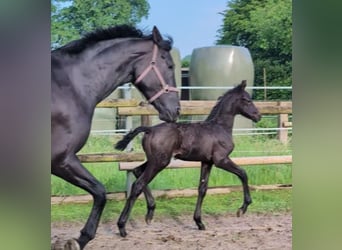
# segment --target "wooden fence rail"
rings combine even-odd
[[[111,162],[130,162],[143,161],[145,158],[145,154],[141,152],[142,153],[106,153],[86,154],[79,154],[77,155],[79,159],[82,163],[90,163]]]
[[[152,105],[132,99],[128,100],[124,99],[106,99],[97,105],[98,108],[117,108],[119,115],[133,116],[134,115],[157,115],[158,113]],[[208,115],[216,103],[216,101],[181,101],[181,115]],[[274,101],[272,102],[254,102],[261,114],[292,114],[292,101]]]
[[[115,162],[119,162],[119,170],[124,171],[129,171],[142,164],[145,159],[145,154],[141,152],[139,153],[108,153],[86,154],[77,154],[78,157],[82,163],[92,163]],[[292,155],[283,155],[279,156],[263,156],[241,157],[233,157],[231,158],[236,164],[241,165],[260,165],[281,164],[285,164],[292,163]],[[195,168],[200,167],[200,162],[196,161],[184,161],[176,159],[171,161],[167,168]]]
[[[144,102],[140,102],[135,99],[106,99],[97,105],[98,108],[117,108],[117,114],[123,116],[141,116],[141,120],[144,125],[149,125],[150,123],[148,117],[152,115],[157,115],[157,112],[153,106]],[[277,133],[278,139],[283,143],[287,143],[288,139],[288,128],[292,127],[292,122],[289,122],[288,114],[292,114],[292,101],[257,101],[253,103],[255,103],[261,114],[266,115],[264,114],[278,115],[278,127],[281,128]],[[181,101],[181,115],[208,115],[216,103],[216,101],[205,100],[198,100],[196,101]]]
[[[145,159],[145,153],[130,153],[110,153],[88,154],[79,154],[78,157],[82,163],[88,163],[115,162],[119,162],[119,171],[127,171],[126,186],[126,194],[128,195],[130,192],[132,184],[135,178],[133,177],[132,170],[136,167],[142,164]],[[265,156],[243,157],[232,157],[231,159],[237,164],[241,166],[265,165],[280,164],[292,164],[292,155],[283,155],[281,156]],[[200,162],[196,161],[192,161],[172,160],[167,168],[171,169],[192,168],[200,168]]]
[[[198,195],[198,191],[197,188],[192,188],[188,189],[166,190],[152,190],[152,194],[155,198],[160,197],[189,197]],[[51,196],[51,204],[53,205],[57,204],[78,203],[90,203],[94,198],[90,195],[74,195],[72,196]],[[242,186],[232,185],[234,186],[214,187],[208,187],[207,195],[228,194],[228,193],[238,191],[242,192]],[[260,191],[265,190],[285,190],[293,188],[291,184],[273,184],[271,185],[249,185],[250,190],[256,190]],[[114,193],[107,193],[106,197],[109,200],[126,200],[126,193],[122,192],[116,192]],[[142,193],[137,199],[144,199],[144,195]]]
[[[243,157],[231,157],[232,161],[239,165],[243,166],[250,165],[260,165],[283,164],[287,164],[292,163],[292,155],[284,155],[282,156],[265,156]],[[197,161],[184,161],[176,159],[177,160],[171,160],[170,164],[166,167],[170,169],[172,168],[174,169],[177,168],[196,168],[200,167],[201,163]],[[119,170],[124,170],[128,171],[132,170],[143,163],[142,161],[133,161],[131,162],[120,162],[119,165]]]

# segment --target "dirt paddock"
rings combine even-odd
[[[118,249],[122,250],[143,249],[163,250],[176,249],[184,249],[189,250],[196,249],[213,249],[217,250],[236,249],[285,250],[292,249],[292,217],[290,213],[265,214],[246,214],[239,219],[233,214],[229,214],[217,216],[205,215],[202,217],[207,229],[203,231],[198,230],[191,216],[173,217],[156,217],[150,225],[145,224],[143,217],[138,219],[134,218],[130,219],[126,226],[128,235],[125,239],[119,236],[115,221],[100,224],[97,233],[96,238],[87,245],[85,250],[103,250]],[[83,224],[75,223],[53,223],[51,226],[51,243],[53,244],[57,241],[63,241],[77,236]]]

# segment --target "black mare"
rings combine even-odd
[[[174,65],[170,54],[172,39],[163,39],[158,29],[154,27],[151,34],[145,35],[142,31],[127,25],[122,25],[106,29],[100,29],[90,33],[81,38],[53,51],[51,55],[51,118],[52,140],[51,173],[89,192],[93,197],[94,201],[93,206],[87,221],[77,241],[72,240],[67,244],[72,244],[83,249],[86,244],[95,237],[100,218],[106,202],[106,192],[104,187],[80,162],[76,154],[84,145],[90,133],[90,128],[95,106],[119,86],[125,83],[132,82],[158,111],[160,119],[169,122],[174,122],[179,115],[180,105],[174,77]]]
[[[231,90],[227,91],[218,101],[205,121],[194,123],[162,123],[152,127],[139,127],[129,133],[120,141],[116,145],[116,149],[123,150],[132,139],[141,132],[145,132],[142,143],[146,155],[147,161],[133,170],[138,179],[133,183],[131,193],[117,223],[120,231],[120,235],[124,237],[127,235],[125,228],[128,217],[136,199],[149,182],[162,170],[169,164],[172,157],[187,161],[201,161],[201,170],[199,186],[198,190],[199,194],[194,215],[194,219],[199,229],[204,231],[205,227],[201,219],[201,208],[203,200],[207,190],[209,175],[213,164],[217,167],[223,169],[236,175],[240,178],[243,186],[244,199],[242,204],[237,213],[238,216],[246,212],[248,205],[252,202],[249,191],[248,180],[245,170],[236,165],[228,156],[232,151],[234,147],[232,135],[233,124],[235,115],[239,114],[256,122],[260,120],[261,116],[251,99],[250,95],[245,91],[246,81],[241,81],[243,82]],[[152,221],[153,211],[148,211],[146,221]]]

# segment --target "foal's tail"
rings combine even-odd
[[[142,126],[135,129],[124,136],[122,140],[118,141],[115,146],[115,149],[123,151],[127,146],[132,139],[137,135],[142,132],[149,132],[151,128]]]

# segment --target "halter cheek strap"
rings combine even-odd
[[[154,44],[152,60],[150,64],[135,81],[134,83],[135,85],[142,81],[142,80],[151,70],[155,72],[161,84],[162,88],[162,89],[149,99],[148,102],[151,103],[162,95],[162,94],[170,92],[179,92],[179,89],[176,88],[168,85],[165,81],[158,68],[156,65],[156,60],[158,49],[158,48],[156,44]]]

